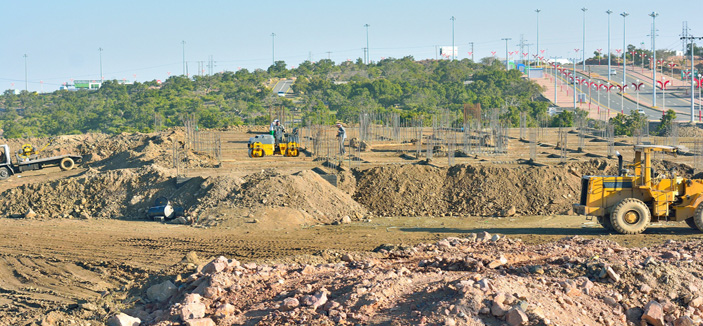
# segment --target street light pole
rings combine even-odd
[[[626,82],[626,56],[627,52],[626,39],[626,17],[630,14],[626,12],[623,12],[620,14],[623,18],[623,80],[622,84],[623,86],[627,85]],[[624,94],[620,94],[623,95],[624,97]]]
[[[367,42],[366,51],[366,64],[369,64],[370,59],[369,40],[369,29],[370,25],[369,24],[365,24],[364,26],[366,29],[366,44]]]
[[[607,77],[608,75],[608,81],[612,80],[611,79],[611,50],[610,45],[611,47],[611,43],[610,36],[611,38],[610,25],[610,14],[613,12],[610,10],[605,11],[608,15],[608,72]]]
[[[537,14],[537,29],[536,46],[536,52],[538,56],[540,52],[538,51],[540,50],[539,45],[539,14],[541,11],[540,9],[536,9],[535,11]]]
[[[583,42],[582,46],[583,50],[582,55],[583,66],[582,70],[585,72],[586,69],[585,68],[586,63],[585,62],[585,54],[586,50],[585,43],[585,38],[586,24],[585,20],[586,16],[585,17],[586,12],[588,9],[584,7],[580,9],[583,11]]]
[[[573,75],[573,106],[575,110],[577,108],[576,103],[577,100],[576,89],[577,76],[575,70],[576,64],[576,60],[579,59],[575,57],[572,61],[573,65],[573,71],[572,69]]]
[[[455,54],[454,39],[454,26],[455,18],[453,15],[450,19],[452,22],[452,60],[454,60],[456,54]]]
[[[506,71],[510,70],[509,69],[508,49],[508,41],[512,39],[510,38],[503,38],[500,40],[504,40],[506,43]]]
[[[275,65],[275,38],[276,34],[274,33],[271,34],[272,40],[272,65]]]
[[[183,39],[182,44],[182,50],[183,56],[182,54],[183,70],[183,76],[187,75],[186,74],[186,69],[185,52],[185,45],[186,43]]]
[[[100,58],[100,80],[102,84],[104,78],[103,78],[102,61],[102,52],[103,50],[100,46],[99,50]]]
[[[655,18],[659,15],[657,12],[653,12],[648,16],[652,17],[653,22],[652,25],[652,51],[653,55],[652,59],[652,63],[656,64],[656,52],[655,41],[656,35]],[[656,107],[656,66],[652,69],[653,91],[653,95],[652,99],[653,107]]]
[[[25,73],[25,91],[28,91],[28,81],[27,64],[27,54],[24,54],[23,57],[24,57]]]

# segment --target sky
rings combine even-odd
[[[497,57],[505,57],[506,43],[500,39],[509,38],[507,51],[516,51],[522,35],[534,54],[539,30],[539,46],[545,56],[571,58],[582,53],[584,13],[581,8],[586,7],[586,55],[592,55],[598,48],[607,53],[608,29],[607,10],[611,10],[611,53],[623,46],[623,12],[628,12],[625,35],[627,43],[651,48],[651,12],[658,12],[656,49],[681,50],[682,21],[687,21],[691,35],[703,37],[703,22],[693,18],[703,11],[703,1],[602,1],[545,0],[461,1],[375,0],[340,1],[336,0],[242,1],[121,0],[117,1],[95,0],[44,1],[24,0],[20,1],[4,1],[0,15],[0,88],[50,92],[73,80],[100,79],[100,69],[105,80],[147,81],[165,80],[171,75],[183,74],[183,56],[184,52],[189,75],[198,74],[201,61],[205,74],[209,72],[207,64],[211,56],[214,62],[213,72],[269,68],[273,59],[285,61],[290,69],[309,59],[317,61],[328,57],[337,63],[363,57],[368,23],[369,54],[372,61],[410,56],[418,60],[437,57],[437,46],[452,46],[452,38],[458,50],[457,59],[470,58],[471,41],[476,62],[495,53]]]

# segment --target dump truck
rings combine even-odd
[[[81,156],[69,154],[64,155],[40,158],[35,154],[39,153],[30,145],[25,145],[14,154],[17,161],[13,163],[9,145],[3,143],[0,147],[0,180],[9,178],[11,176],[25,171],[42,169],[51,166],[58,166],[65,171],[73,169],[76,163],[81,160]]]
[[[676,171],[655,171],[651,163],[653,154],[659,152],[674,155],[678,154],[678,147],[655,145],[635,145],[634,150],[635,155],[633,164],[623,167],[623,156],[618,153],[618,176],[583,176],[581,180],[581,189],[580,202],[573,205],[575,213],[595,217],[604,228],[623,234],[639,234],[646,230],[650,223],[660,221],[684,221],[692,228],[703,231],[703,180],[686,178],[676,175]]]

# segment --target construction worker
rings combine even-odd
[[[335,124],[338,129],[338,132],[336,136],[338,138],[339,142],[339,152],[341,156],[345,155],[344,141],[347,139],[346,130],[343,126],[342,123],[339,122]]]
[[[275,134],[276,128],[279,124],[280,126],[280,121],[277,119],[275,119],[270,125],[270,134],[275,137]]]

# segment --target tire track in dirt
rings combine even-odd
[[[69,310],[76,307],[78,302],[89,301],[94,301],[102,295],[133,281],[139,272],[131,268],[114,264],[95,264],[76,262],[41,256],[36,256],[16,254],[0,254],[0,325],[15,325],[26,322],[34,317],[43,315],[50,311],[58,309]]]

